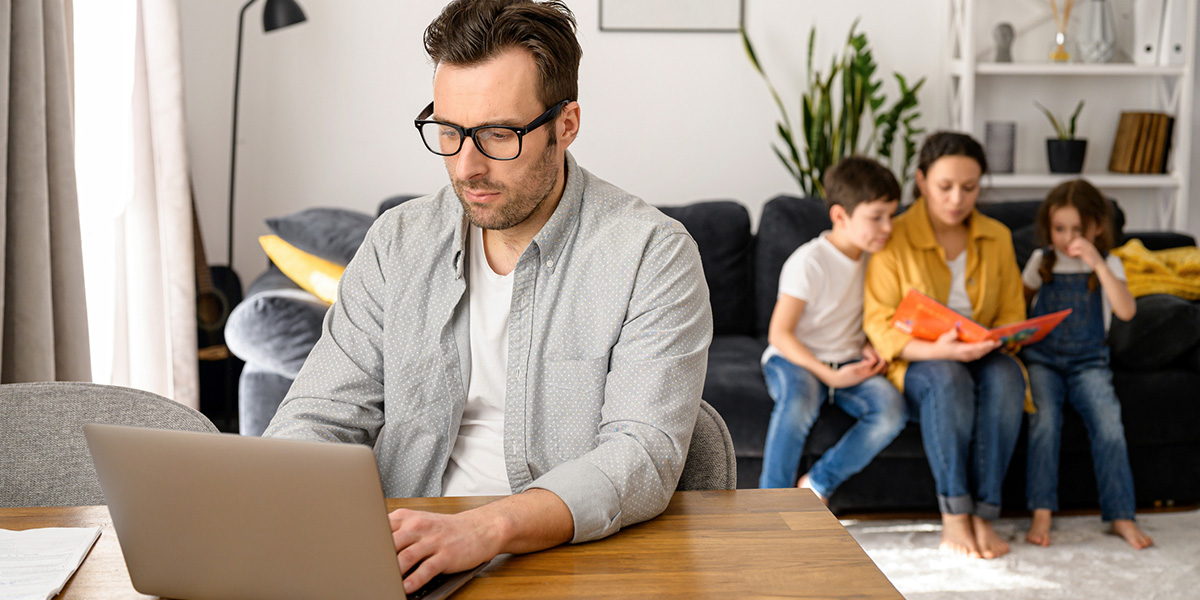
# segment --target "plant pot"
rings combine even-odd
[[[1050,173],[1078,173],[1082,171],[1086,153],[1087,139],[1047,139],[1047,151]]]

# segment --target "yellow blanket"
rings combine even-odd
[[[1171,294],[1190,300],[1200,300],[1200,248],[1193,246],[1181,247],[1158,251],[1150,251],[1138,240],[1134,239],[1112,251],[1122,260],[1126,272],[1128,287],[1134,298],[1154,294]]]

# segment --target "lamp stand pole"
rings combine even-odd
[[[227,256],[229,268],[233,271],[234,223],[234,210],[235,188],[237,161],[237,142],[240,84],[240,70],[242,50],[244,19],[247,10],[256,0],[248,0],[242,7],[239,14],[237,37],[234,93],[233,98],[230,167],[228,209],[228,221]]]

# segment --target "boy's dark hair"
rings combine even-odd
[[[1065,206],[1075,207],[1079,214],[1081,225],[1085,228],[1095,224],[1100,230],[1094,243],[1095,249],[1105,257],[1114,245],[1113,223],[1111,206],[1100,191],[1084,179],[1075,179],[1061,183],[1050,191],[1040,207],[1035,223],[1036,232],[1040,243],[1044,248],[1050,245],[1051,219],[1054,211]],[[1053,282],[1053,270],[1058,253],[1051,251],[1043,253],[1039,274],[1044,283]],[[1088,281],[1089,291],[1095,291],[1099,284],[1097,276],[1093,272]]]
[[[863,203],[884,199],[888,201],[898,201],[901,194],[900,186],[891,171],[873,159],[860,156],[851,156],[843,159],[823,175],[823,183],[825,190],[825,200],[827,207],[842,206],[848,214],[853,214],[856,207]]]
[[[539,71],[538,97],[545,109],[564,100],[578,100],[578,70],[582,50],[575,35],[576,23],[574,16],[564,3],[558,0],[539,2],[531,0],[455,0],[446,6],[425,31],[424,46],[435,66],[443,63],[459,66],[470,66],[483,63],[512,48],[521,48],[531,53]]]

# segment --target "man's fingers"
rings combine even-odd
[[[404,589],[406,594],[411,594],[415,592],[427,583],[435,576],[439,574],[442,570],[438,564],[437,557],[435,556],[424,561],[414,570],[404,577]]]
[[[437,545],[426,540],[417,540],[406,544],[398,549],[397,560],[402,573],[406,573],[419,565],[425,565],[436,558],[438,550]],[[432,574],[423,580],[428,581]],[[434,566],[441,563],[435,562]],[[435,571],[434,574],[440,571]]]

